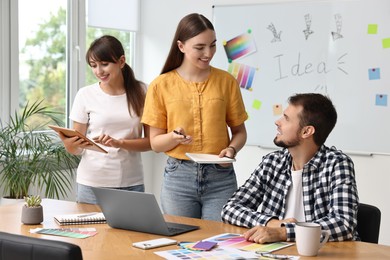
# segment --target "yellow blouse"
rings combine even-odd
[[[248,117],[246,113],[239,86],[236,80],[232,75],[225,71],[212,67],[209,77],[205,82],[190,82],[185,80],[174,70],[159,76],[150,84],[147,92],[143,116],[141,122],[155,128],[166,129],[168,133],[181,126],[185,131],[186,135],[192,136],[193,142],[188,145],[179,145],[165,154],[175,158],[188,160],[185,154],[186,152],[197,153],[202,153],[219,154],[221,150],[227,147],[229,143],[229,135],[227,126],[232,127],[241,125]]]

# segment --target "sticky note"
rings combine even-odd
[[[380,68],[370,68],[372,69],[368,69],[369,80],[376,80],[380,79]]]
[[[378,26],[377,24],[368,24],[368,26],[367,33],[370,34],[377,34]]]
[[[282,107],[282,105],[280,104],[277,104],[273,105],[273,115],[278,116],[276,115],[281,115],[283,110]]]
[[[386,38],[382,40],[382,42],[383,48],[390,48],[390,38]]]
[[[378,106],[387,106],[387,98],[388,100],[387,94],[378,94],[377,93],[376,98],[375,104]]]
[[[210,250],[216,245],[218,244],[216,242],[206,241],[199,241],[199,242],[195,244],[192,248],[198,250],[202,250],[206,251]]]
[[[262,102],[259,100],[254,100],[252,106],[253,108],[259,110],[261,108]]]

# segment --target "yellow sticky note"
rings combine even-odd
[[[273,106],[273,114],[276,116],[281,115],[283,110],[282,107],[282,105],[280,104],[276,104],[274,105]]]
[[[261,108],[262,102],[259,100],[254,100],[252,106],[253,108],[259,110]]]
[[[382,42],[383,48],[390,48],[390,38],[386,38],[382,40]]]
[[[377,34],[378,26],[377,24],[368,24],[368,26],[367,33],[370,34]]]

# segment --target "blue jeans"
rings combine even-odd
[[[78,183],[77,186],[77,202],[81,203],[96,204],[97,204],[97,200],[95,196],[93,191],[90,186],[83,185]],[[112,189],[117,189],[133,191],[144,192],[145,190],[144,183],[140,185],[131,186],[127,187],[114,188]],[[109,188],[111,187],[107,187],[105,188]]]
[[[223,206],[237,189],[237,181],[233,166],[223,167],[217,164],[199,164],[192,161],[181,160],[169,157],[165,168],[164,177],[161,193],[161,201],[163,212],[166,214],[220,221],[221,221],[221,211]]]

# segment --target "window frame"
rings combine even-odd
[[[8,123],[10,115],[17,111],[19,102],[19,52],[18,7],[19,1],[11,0],[0,0],[0,12],[1,16],[0,37],[0,103],[0,117],[3,124]],[[81,57],[81,53],[85,53],[86,32],[86,0],[67,0],[67,42],[66,55],[67,59],[66,82],[66,108],[65,113],[68,115],[75,96],[79,88],[83,86],[85,79],[85,73],[86,61]],[[69,120],[67,116],[65,125],[69,126]]]

